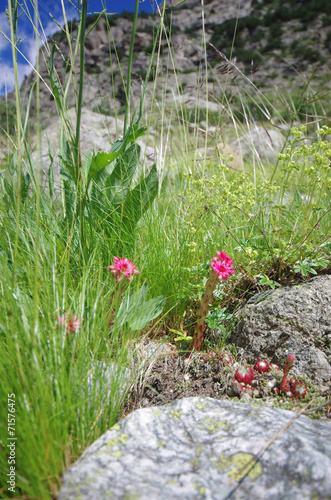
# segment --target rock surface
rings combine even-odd
[[[240,88],[246,87],[250,96],[253,84],[271,88],[276,87],[293,89],[293,80],[298,76],[295,86],[299,89],[307,83],[310,75],[314,73],[314,78],[309,81],[310,86],[317,85],[320,93],[322,84],[326,91],[330,86],[328,60],[331,51],[330,36],[330,19],[327,2],[320,2],[318,9],[312,9],[311,2],[300,3],[277,0],[273,2],[223,0],[221,7],[219,0],[210,0],[203,3],[197,0],[186,0],[184,3],[168,1],[167,27],[171,22],[171,51],[163,37],[161,44],[161,58],[154,57],[159,77],[155,90],[153,81],[148,82],[147,104],[156,98],[171,105],[174,96],[184,95],[184,102],[199,93],[202,97],[208,95],[208,107],[215,108],[215,102],[223,102],[223,84],[227,91],[232,87],[232,70],[208,43],[213,43],[217,50],[222,51],[248,77],[241,80]],[[88,18],[85,58],[85,91],[83,101],[85,107],[106,114],[122,107],[126,100],[122,74],[126,80],[126,71],[132,32],[132,16],[109,16],[107,23],[102,17],[90,33],[93,18]],[[47,68],[51,47],[55,42],[54,64],[60,81],[64,86],[68,80],[68,66],[69,48],[64,31],[57,31],[40,50],[40,64],[39,73],[42,78],[40,92],[41,121],[44,126],[50,124],[56,108],[55,100],[50,95],[50,82]],[[153,15],[138,15],[137,29],[132,66],[132,103],[137,107],[141,94],[141,81],[145,78],[153,43],[159,20],[159,13]],[[33,71],[24,81],[21,90],[22,106],[26,106],[35,77]],[[265,120],[267,112],[258,100],[253,99],[249,107],[252,118]],[[210,84],[204,85],[207,54],[207,62],[214,62],[217,56],[220,64],[210,74]],[[70,108],[76,104],[76,93],[71,85],[66,96],[66,105]],[[77,28],[77,23],[72,33],[72,49],[74,52]],[[36,104],[33,94],[29,113],[35,113]],[[75,63],[75,73],[79,75],[79,56]],[[206,43],[206,54],[201,46],[202,38]],[[166,72],[166,81],[160,82],[160,76]],[[16,96],[12,93],[7,97],[14,102]],[[305,107],[304,113],[311,113]],[[165,88],[170,92],[165,95]]]
[[[65,473],[58,500],[155,499],[161,500],[178,499],[246,499],[250,498],[274,500],[296,498],[304,499],[319,498],[330,498],[331,484],[331,458],[330,423],[312,421],[302,415],[283,431],[264,452],[255,458],[274,436],[296,415],[292,412],[261,407],[256,405],[219,401],[209,398],[189,398],[176,401],[170,405],[137,410],[115,425],[89,447],[83,457]]]
[[[247,156],[255,156],[262,160],[268,160],[273,163],[277,158],[277,154],[281,152],[285,142],[285,138],[280,131],[273,129],[268,130],[260,126],[256,126],[250,130],[241,137],[232,143],[231,146],[233,150],[239,153],[244,157]]]
[[[317,277],[298,285],[285,287],[268,292],[263,292],[252,297],[238,314],[242,318],[228,340],[243,348],[245,356],[251,363],[266,356],[278,364],[283,364],[288,353],[293,353],[296,360],[290,374],[305,377],[326,391],[331,388],[331,290],[331,275]]]

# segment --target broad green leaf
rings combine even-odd
[[[128,195],[125,201],[123,208],[124,223],[133,230],[138,221],[141,217],[151,205],[158,191],[158,176],[155,163],[149,173]]]
[[[115,168],[111,174],[106,180],[105,185],[105,190],[108,200],[115,206],[122,204],[125,200],[129,193],[132,179],[136,170],[138,161],[140,156],[140,146],[136,144],[132,144],[129,148],[118,157]]]
[[[113,153],[122,151],[124,144],[125,146],[127,142],[125,138],[123,139],[121,139],[114,142],[111,147],[110,152]]]
[[[123,301],[120,307],[115,320],[115,328],[122,328],[125,324],[132,330],[141,330],[151,321],[160,315],[162,312],[166,302],[166,298],[163,296],[159,296],[153,299],[147,300],[148,290],[148,285],[143,285],[139,290],[128,297]]]
[[[125,151],[127,144],[131,142],[144,135],[148,127],[142,127],[138,128],[136,124],[130,126],[127,133],[123,139],[114,142],[111,147],[110,153],[100,152],[92,158],[92,162],[90,168],[88,176],[88,184],[95,175],[102,170],[119,156],[119,154]]]
[[[129,143],[136,140],[140,137],[144,136],[146,132],[147,128],[146,126],[141,127],[138,129],[136,124],[135,124],[131,127],[133,128],[129,128],[128,133],[127,139],[127,143]]]
[[[126,298],[121,304],[116,317],[114,326],[117,328],[120,328],[132,318],[135,313],[139,310],[146,299],[148,294],[148,285],[143,285],[139,290]]]
[[[87,184],[89,184],[92,179],[96,174],[102,170],[118,157],[121,151],[121,148],[117,151],[112,152],[108,153],[104,152],[99,152],[94,156],[92,158],[91,163],[88,174]],[[123,149],[123,145],[122,143],[122,147]]]
[[[84,160],[82,164],[82,169],[85,175],[89,170],[91,165],[92,159],[93,157],[92,152],[88,151],[85,155],[84,158]]]
[[[163,296],[158,296],[143,303],[139,310],[128,320],[128,325],[131,331],[142,330],[151,321],[159,316],[162,312],[164,308],[167,299]]]
[[[60,168],[60,178],[66,180],[72,180],[75,184],[76,182],[75,169],[73,159],[72,151],[68,142],[64,134],[62,132],[61,137],[59,144],[59,156],[62,164]]]
[[[53,64],[54,58],[55,49],[55,45],[53,45],[50,56],[48,66],[50,81],[54,97],[59,108],[63,113],[62,101],[61,103],[61,100],[60,95],[61,89],[62,91],[61,86],[56,78],[54,74]]]

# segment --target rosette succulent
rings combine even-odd
[[[246,385],[250,385],[252,382],[254,378],[254,372],[252,368],[247,365],[238,368],[235,374],[235,378],[238,382],[243,383]]]
[[[255,362],[254,366],[254,370],[258,371],[260,373],[266,372],[270,370],[270,366],[268,362],[269,361],[263,360],[259,360]]]

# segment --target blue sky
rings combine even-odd
[[[33,29],[28,13],[34,18],[34,6],[35,0],[20,0],[19,3],[24,7],[19,11],[24,14],[20,17],[18,27],[18,36],[21,40],[19,46],[19,50],[23,53],[25,57],[18,55],[18,66],[20,82],[22,82],[25,75],[29,73],[32,69],[28,61],[34,66],[36,55],[36,47]],[[5,38],[10,36],[10,31],[6,13],[7,0],[0,0],[0,96],[14,89],[14,77],[12,65],[12,54],[10,42]],[[64,21],[61,0],[38,0],[38,9],[43,29],[39,29],[41,41],[45,35],[47,37],[54,33],[58,28],[52,17],[62,26]],[[135,6],[135,0],[88,0],[88,13],[96,13],[102,11],[105,7],[108,13],[115,13],[119,14],[124,10],[133,11]],[[78,19],[77,9],[73,6],[77,4],[77,0],[63,0],[68,19]],[[140,4],[140,12],[143,11],[151,13],[155,10],[155,0],[143,0]]]

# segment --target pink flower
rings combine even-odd
[[[217,285],[217,281],[223,279],[227,280],[230,275],[234,273],[233,266],[233,260],[223,252],[217,252],[216,257],[213,258],[210,264],[214,271],[207,281],[205,291],[201,299],[196,326],[190,350],[197,349],[195,350],[200,350],[202,341],[205,324],[205,320],[207,316],[209,307],[213,297],[213,293]]]
[[[125,276],[129,282],[132,280],[134,274],[139,274],[139,272],[136,268],[136,264],[131,264],[131,260],[127,260],[126,258],[113,257],[113,265],[109,266],[109,270],[113,273],[116,278],[117,281],[119,281]]]
[[[66,327],[66,333],[71,333],[81,328],[80,323],[84,320],[82,319],[77,319],[76,315],[74,315],[68,319],[68,313],[65,313],[63,317],[61,316],[58,317],[58,320],[61,326],[65,325]]]
[[[212,274],[217,275],[219,280],[223,279],[227,280],[234,272],[233,267],[233,260],[223,252],[217,252],[216,257],[213,258],[211,263],[211,267],[215,272]]]

